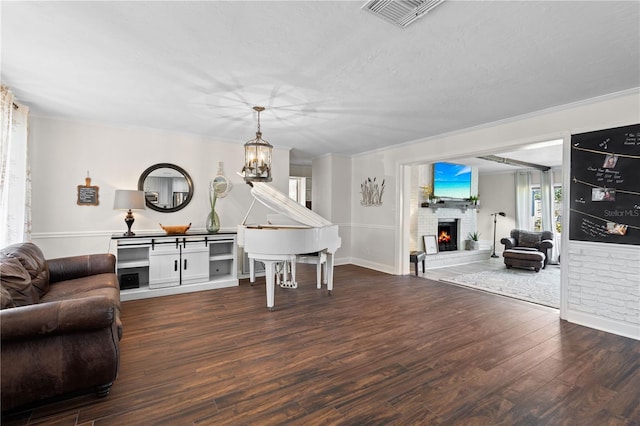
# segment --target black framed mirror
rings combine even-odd
[[[160,163],[151,166],[142,173],[138,181],[138,190],[145,192],[146,206],[151,209],[156,211],[168,213],[178,211],[186,207],[193,197],[194,188],[192,179],[184,169],[174,164],[166,163]]]

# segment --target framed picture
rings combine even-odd
[[[618,155],[612,154],[610,154],[606,156],[602,167],[604,168],[611,169],[615,168],[616,165],[618,160]]]
[[[89,186],[77,185],[77,205],[86,206],[95,206],[99,205],[99,186]]]
[[[428,255],[433,254],[437,254],[438,252],[438,247],[437,242],[436,235],[424,235],[423,238],[424,239],[425,253]]]

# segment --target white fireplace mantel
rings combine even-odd
[[[461,210],[466,213],[467,209],[477,209],[478,205],[474,203],[466,201],[443,201],[434,203],[425,202],[421,204],[421,208],[431,208],[435,213],[438,209],[445,208],[456,208]]]

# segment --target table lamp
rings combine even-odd
[[[128,210],[128,211],[125,217],[125,223],[127,224],[128,230],[123,236],[134,236],[135,234],[131,231],[131,227],[134,221],[132,210],[138,210],[145,209],[145,195],[143,191],[131,190],[116,190],[115,194],[114,207],[115,210]]]

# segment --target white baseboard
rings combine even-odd
[[[591,314],[568,309],[566,313],[566,320],[570,322],[599,330],[630,338],[637,340],[640,340],[640,326],[611,319],[598,316]]]
[[[385,273],[390,274],[394,274],[394,268],[391,266],[385,264],[381,264],[367,260],[363,259],[355,258],[351,258],[351,263],[355,265]]]
[[[346,257],[342,257],[340,258],[334,257],[334,266],[342,265],[346,265],[351,264],[353,263],[351,258]]]
[[[121,301],[126,301],[165,296],[172,295],[195,292],[239,286],[238,279],[232,278],[227,279],[223,279],[201,283],[184,285],[155,289],[151,289],[146,286],[142,288],[122,290],[120,295]]]

